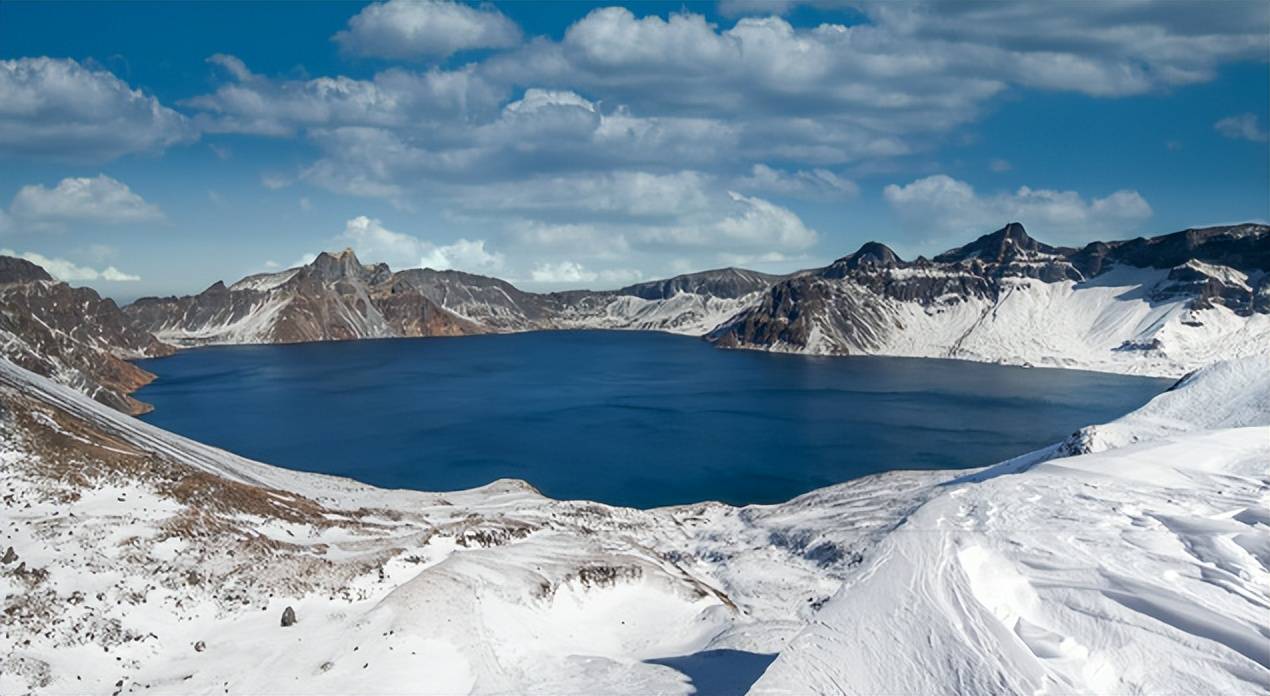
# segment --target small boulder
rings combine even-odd
[[[9,546],[6,551],[2,558],[0,558],[0,563],[7,564],[17,560],[18,556],[12,546]]]
[[[205,641],[198,641],[193,645],[195,652],[203,652],[206,648]]]
[[[297,623],[296,615],[292,607],[288,606],[283,612],[281,620],[281,627],[287,627]]]

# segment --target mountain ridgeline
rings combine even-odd
[[[1253,224],[1193,229],[1151,238],[1091,243],[1080,249],[1050,246],[1031,238],[1019,222],[1010,225],[929,259],[904,260],[884,244],[872,242],[822,268],[782,276],[732,268],[693,273],[606,291],[525,292],[500,279],[451,270],[411,269],[393,272],[386,264],[362,264],[351,250],[320,254],[312,263],[280,272],[248,276],[230,285],[219,281],[197,295],[142,299],[122,308],[89,289],[70,288],[28,261],[0,256],[0,352],[20,364],[131,414],[146,410],[128,395],[152,377],[126,360],[167,354],[180,347],[222,344],[274,343],[583,329],[657,330],[702,337],[721,347],[822,355],[871,354],[947,358],[1178,376],[1217,356],[1233,357],[1258,352],[1270,343],[1270,226]]]

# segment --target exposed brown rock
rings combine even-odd
[[[20,366],[73,387],[114,408],[132,414],[144,413],[150,407],[127,395],[154,379],[153,375],[127,361],[134,358],[168,355],[175,349],[158,341],[148,332],[134,328],[113,300],[101,297],[90,288],[75,288],[53,280],[39,267],[20,259],[0,256],[0,338],[0,353]]]

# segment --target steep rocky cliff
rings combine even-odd
[[[133,326],[113,300],[103,298],[89,288],[74,288],[56,281],[40,267],[22,259],[0,256],[0,354],[22,367],[77,389],[105,404],[131,414],[143,413],[148,407],[127,395],[152,380],[154,376],[126,361],[133,358],[161,356],[171,353],[173,348],[156,340],[152,335]]]

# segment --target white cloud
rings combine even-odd
[[[1013,83],[1044,89],[1076,91],[1095,96],[1120,96],[1143,93],[1212,79],[1220,62],[1246,59],[1263,60],[1270,45],[1270,7],[1258,0],[1234,0],[1222,3],[1220,12],[1208,6],[1161,0],[1142,0],[1132,3],[968,3],[951,0],[904,3],[872,2],[865,8],[870,17],[899,38],[938,48],[948,56],[952,70],[976,69],[994,73]]]
[[[1215,130],[1225,137],[1233,139],[1242,139],[1254,142],[1267,142],[1268,136],[1266,131],[1261,128],[1257,116],[1252,113],[1244,113],[1221,119],[1214,124]]]
[[[223,69],[231,79],[211,93],[187,99],[181,104],[201,112],[196,120],[201,128],[209,132],[242,133],[276,137],[293,136],[299,129],[353,126],[405,128],[426,127],[464,128],[470,114],[496,114],[509,89],[491,84],[479,75],[474,65],[447,71],[435,68],[420,73],[392,67],[377,73],[369,81],[340,76],[325,76],[309,79],[275,79],[253,73],[237,56],[215,54],[206,61]]]
[[[377,219],[361,216],[346,221],[344,232],[336,239],[336,243],[345,243],[352,247],[364,262],[385,262],[396,269],[405,268],[430,267],[439,270],[455,269],[477,272],[487,272],[501,269],[504,261],[502,255],[487,249],[484,240],[459,239],[450,244],[440,245],[410,235],[389,230]]]
[[[598,278],[598,274],[588,271],[580,264],[576,262],[566,260],[554,264],[546,263],[541,263],[535,266],[531,273],[532,281],[540,283],[559,283],[564,284],[568,283],[591,282]]]
[[[102,223],[135,223],[162,219],[162,213],[158,207],[147,202],[123,183],[103,174],[90,178],[64,178],[52,189],[39,184],[23,186],[15,196],[10,206],[10,212],[16,217],[36,221],[86,221]]]
[[[332,39],[350,53],[383,58],[444,58],[456,52],[473,49],[513,47],[520,42],[521,32],[516,24],[492,6],[473,7],[455,2],[424,0],[391,0],[369,5],[348,21],[348,29],[337,33]]]
[[[1082,243],[1109,234],[1121,234],[1152,216],[1152,208],[1136,190],[1120,190],[1101,198],[1087,199],[1077,192],[1021,187],[1015,191],[981,196],[968,183],[940,174],[916,180],[904,186],[888,185],[883,192],[885,200],[909,226],[928,234],[932,231],[958,236],[986,233],[1011,221],[1021,221],[1034,236],[1057,243]]]
[[[487,251],[485,240],[471,240],[460,238],[451,244],[435,247],[422,256],[419,263],[422,267],[440,270],[458,269],[469,270],[495,270],[503,266],[503,255]]]
[[[539,248],[567,249],[574,254],[582,254],[592,257],[611,258],[623,255],[630,251],[630,243],[623,232],[613,229],[605,229],[593,224],[563,223],[557,224],[531,220],[518,220],[509,226],[513,236],[523,244]]]
[[[213,92],[183,102],[200,112],[197,122],[208,130],[307,137],[322,154],[287,177],[343,194],[383,198],[404,209],[423,198],[479,200],[485,187],[529,180],[584,181],[595,172],[642,171],[658,177],[677,170],[694,170],[743,192],[821,198],[852,193],[852,183],[834,173],[930,150],[955,127],[977,120],[992,98],[1019,86],[1111,97],[1155,91],[1210,78],[1221,63],[1264,56],[1270,22],[1264,3],[1224,3],[1222,13],[1203,12],[1177,2],[1140,2],[1124,9],[1097,3],[1049,4],[862,3],[867,22],[797,27],[778,17],[745,17],[729,26],[690,12],[641,17],[621,7],[595,9],[569,27],[559,42],[543,37],[451,69],[383,69],[365,80],[336,75],[301,80],[259,76],[233,56],[213,56],[229,80]],[[373,4],[355,18],[341,40],[354,42],[358,29],[387,32],[376,43],[389,54],[455,51],[450,43],[433,44],[431,31],[452,14],[482,21],[502,17],[495,9],[445,4],[390,3]],[[576,191],[576,208],[589,195],[599,198],[592,209],[613,205],[608,181]],[[514,196],[505,204],[486,196],[514,217],[549,206]],[[449,38],[467,46],[466,32],[448,29]]]
[[[194,140],[198,135],[186,117],[160,104],[158,100],[132,88],[108,71],[84,66],[74,60],[39,57],[0,61],[0,154],[56,158],[81,161],[105,161],[130,153],[159,151],[176,144]]]
[[[797,197],[818,198],[852,198],[859,194],[858,185],[853,181],[840,177],[832,171],[818,168],[810,170],[788,171],[781,171],[760,163],[752,166],[749,176],[737,180],[738,188]]]
[[[601,173],[582,173],[574,175],[535,177],[522,181],[477,187],[468,193],[463,202],[467,207],[479,209],[497,209],[521,212],[530,211],[542,214],[563,211],[584,211],[596,214],[617,215],[630,218],[677,217],[701,212],[709,207],[709,177],[694,171],[683,171],[665,174],[657,174],[641,171],[621,170]]]
[[[538,263],[531,272],[531,280],[536,283],[559,285],[573,285],[598,281],[611,285],[626,284],[637,282],[644,277],[639,270],[622,268],[591,271],[578,262],[566,260],[555,263]]]
[[[85,266],[81,266],[62,258],[50,258],[34,252],[25,252],[19,253],[9,249],[0,249],[0,255],[19,257],[42,267],[55,279],[66,282],[102,281],[119,282],[133,282],[142,280],[139,276],[122,272],[112,265],[100,270]]]
[[[815,231],[805,226],[799,217],[790,210],[756,197],[749,197],[733,192],[728,192],[731,199],[738,204],[739,211],[719,221],[714,227],[728,240],[745,244],[775,246],[781,248],[802,249],[812,246],[818,237]]]

